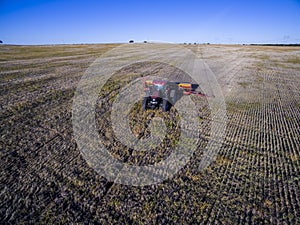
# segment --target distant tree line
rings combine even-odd
[[[129,43],[134,43],[134,40],[129,40]],[[145,40],[144,42],[143,40],[143,43],[147,43],[149,42]]]
[[[249,44],[252,46],[300,46],[300,44]]]

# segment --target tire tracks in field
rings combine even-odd
[[[284,208],[291,208],[287,211],[295,216],[296,219],[299,214],[299,210],[295,206],[299,205],[299,198],[294,188],[299,184],[296,180],[293,186],[289,187],[286,182],[291,173],[296,176],[299,163],[290,164],[289,159],[284,155],[278,155],[278,147],[271,146],[280,146],[283,150],[288,146],[287,150],[291,150],[293,154],[299,155],[299,141],[296,123],[287,123],[287,120],[282,119],[282,115],[287,114],[294,118],[299,118],[299,114],[297,109],[291,105],[287,106],[282,104],[288,99],[288,90],[286,82],[280,82],[283,75],[271,70],[268,71],[264,70],[258,73],[264,77],[264,81],[258,89],[260,91],[255,91],[257,88],[255,82],[249,82],[248,87],[241,89],[242,87],[234,85],[233,92],[227,95],[228,102],[233,102],[238,106],[244,106],[231,115],[229,110],[230,120],[228,127],[228,133],[220,150],[219,155],[230,161],[215,172],[219,174],[223,174],[222,178],[216,190],[223,190],[223,193],[231,193],[231,197],[230,201],[241,201],[240,196],[246,196],[247,200],[250,204],[244,209],[245,213],[239,216],[239,221],[243,223],[247,222],[252,223],[262,208],[267,214],[263,217],[268,221],[272,221],[283,222],[279,218],[284,217],[280,212]],[[246,58],[235,63],[231,66],[219,76],[222,81],[225,75],[229,77],[228,81],[232,83],[237,77],[238,72],[242,70],[241,66],[246,63]],[[222,212],[223,216],[231,212],[223,205],[221,200],[217,200],[207,212]],[[274,196],[271,200],[274,207],[272,211],[265,205],[264,201],[267,201],[268,196]],[[280,107],[269,107],[275,103],[269,99],[273,96],[278,98],[275,101]],[[300,92],[296,92],[290,100],[294,105],[297,101],[296,97]],[[295,131],[293,141],[289,134],[290,129]],[[279,196],[266,192],[275,189]],[[273,88],[265,88],[269,83],[276,84]],[[270,129],[268,124],[276,124],[277,128]],[[220,199],[226,197],[228,194],[220,194]],[[281,174],[282,178],[278,179],[274,174]],[[296,78],[290,77],[287,82],[292,81]],[[245,90],[247,94],[240,96],[239,92],[243,93]],[[256,201],[263,202],[257,206]],[[292,203],[292,206],[287,205],[286,202]],[[234,197],[233,193],[240,193]],[[276,80],[267,78],[271,76]],[[275,117],[271,114],[275,111]],[[256,115],[262,115],[258,119]],[[256,100],[260,103],[258,106]],[[277,200],[280,195],[280,201]],[[298,153],[294,151],[298,149]],[[244,187],[240,185],[244,183]],[[269,184],[273,184],[272,188]],[[280,202],[284,204],[276,204]],[[291,111],[285,112],[290,109]]]
[[[172,51],[172,57],[170,58],[173,58],[172,64],[174,65],[175,64],[180,67],[181,65],[183,68],[187,67],[192,66],[194,62],[190,59],[185,57],[183,61],[179,61],[179,59],[182,59],[181,55],[177,55],[179,54],[175,51]],[[118,184],[114,182],[108,182],[106,186],[105,185],[104,196],[109,196],[110,192],[114,189],[114,187],[118,188],[119,184]],[[155,54],[149,57],[149,61],[151,62],[152,60],[157,62],[157,55]],[[116,176],[115,180],[118,180],[121,173],[120,173]],[[179,78],[177,73],[175,76],[173,73],[172,77],[177,78],[175,77]],[[123,163],[127,163],[129,159],[128,159]],[[137,54],[135,51],[134,54]],[[176,61],[173,60],[176,59]],[[181,81],[180,78],[179,81]],[[122,169],[119,170],[122,171]],[[179,74],[179,71],[178,72]]]

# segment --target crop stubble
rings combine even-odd
[[[228,120],[226,134],[216,161],[205,170],[199,170],[198,166],[205,147],[210,137],[210,110],[205,98],[193,98],[199,111],[200,129],[199,145],[190,162],[174,178],[157,185],[142,187],[132,187],[112,183],[92,170],[82,158],[72,135],[71,110],[73,96],[77,85],[86,68],[98,57],[117,45],[23,46],[11,46],[3,45],[0,50],[1,136],[0,217],[1,221],[13,223],[35,222],[46,223],[86,222],[111,223],[247,223],[255,224],[260,223],[294,224],[300,223],[299,177],[300,137],[299,125],[300,119],[300,68],[298,60],[300,56],[300,49],[291,47],[277,47],[198,45],[187,46],[207,63],[216,76],[225,96]],[[112,131],[109,119],[111,104],[121,87],[133,80],[142,76],[166,76],[174,80],[188,78],[183,72],[169,66],[157,63],[135,64],[117,72],[99,94],[96,115],[101,141],[115,157],[126,163],[140,165],[158,162],[168,156],[176,144],[180,130],[178,114],[174,108],[168,113],[153,111],[142,112],[138,102],[133,108],[130,115],[132,132],[139,137],[147,137],[149,130],[146,123],[155,116],[165,118],[168,134],[162,144],[150,152],[137,152],[127,148],[117,141]]]

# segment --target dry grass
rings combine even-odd
[[[35,223],[52,224],[56,223],[145,224],[197,224],[201,223],[232,224],[300,224],[299,179],[300,164],[299,139],[300,103],[299,70],[295,69],[299,63],[299,47],[280,47],[200,45],[185,46],[203,58],[216,77],[225,95],[228,120],[226,134],[215,162],[203,171],[198,169],[205,148],[210,138],[210,109],[206,98],[192,98],[199,110],[200,134],[196,151],[188,164],[172,179],[167,180],[160,184],[143,187],[133,187],[112,183],[89,167],[82,157],[72,134],[72,103],[75,90],[80,79],[88,67],[96,58],[117,45],[72,45],[50,46],[14,46],[0,45],[0,52],[0,145],[1,149],[0,156],[1,171],[0,182],[0,219],[2,223],[20,224]],[[115,157],[126,163],[140,165],[159,162],[168,156],[176,145],[180,134],[179,118],[174,108],[168,113],[150,110],[142,113],[139,103],[135,105],[130,113],[130,125],[135,135],[140,137],[149,135],[147,124],[149,118],[157,116],[165,119],[168,133],[163,143],[152,152],[135,152],[127,148],[116,140],[110,126],[110,107],[114,98],[122,86],[139,77],[151,74],[159,76],[173,75],[177,72],[176,78],[185,79],[186,74],[172,68],[155,63],[134,65],[118,72],[104,87],[99,96],[96,116],[100,139]],[[278,67],[278,64],[288,65],[294,68]]]

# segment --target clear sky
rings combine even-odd
[[[40,44],[103,43],[119,42],[126,43],[131,39],[138,41],[184,42],[233,43],[300,43],[300,0],[213,0],[209,1],[195,0],[178,1],[174,0],[108,0],[104,1],[76,0],[55,1],[45,0],[0,0],[0,40],[8,44]]]

